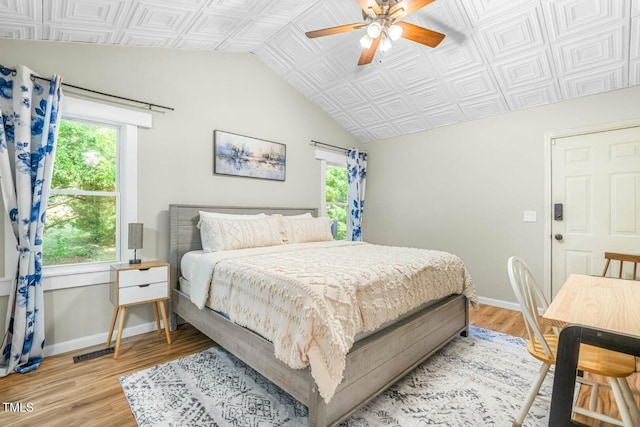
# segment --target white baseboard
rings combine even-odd
[[[105,343],[107,338],[108,332],[104,332],[96,335],[89,336],[49,345],[45,345],[44,352],[44,356],[47,357],[96,345]],[[126,328],[123,331],[122,337],[124,338],[150,332],[156,330],[156,325],[154,321]],[[483,297],[479,297],[479,303],[498,307],[517,311],[521,311],[520,306],[516,303]],[[113,336],[114,340],[117,335],[117,329]],[[162,320],[160,325],[164,328]]]
[[[521,311],[520,305],[517,303],[494,299],[483,297],[479,297],[479,302],[482,304],[489,305],[510,310]]]
[[[106,340],[108,336],[108,331],[90,336],[83,337],[63,342],[45,345],[44,352],[44,357],[47,357],[76,350],[101,344],[106,344]],[[150,322],[130,327],[126,327],[123,331],[122,338],[128,337],[150,332],[156,330],[156,325],[155,321]],[[113,336],[114,342],[117,335],[117,330],[114,330]],[[161,328],[164,324],[161,320]]]

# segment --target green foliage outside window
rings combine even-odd
[[[52,182],[52,189],[47,214],[43,244],[44,265],[72,264],[115,260],[116,236],[116,174],[117,130],[96,125],[62,120],[60,124]]]
[[[347,230],[347,172],[346,168],[327,165],[326,170],[325,187],[327,216],[332,219],[337,221],[337,231],[336,240],[343,240],[346,238]]]

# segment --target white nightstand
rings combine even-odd
[[[169,298],[169,263],[153,261],[136,264],[122,263],[111,265],[111,281],[110,300],[115,306],[108,338],[107,347],[111,344],[112,337],[118,313],[122,309],[120,318],[114,354],[114,358],[118,357],[126,310],[128,306],[152,302],[158,331],[161,332],[158,308],[159,306],[164,324],[167,343],[171,343],[164,301]]]

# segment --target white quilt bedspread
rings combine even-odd
[[[352,345],[356,334],[372,330],[429,301],[455,294],[464,294],[477,306],[477,295],[467,270],[459,257],[446,252],[422,249],[374,245],[361,242],[333,241],[273,246],[203,254],[196,262],[192,280],[191,301],[202,309],[207,301],[212,309],[226,313],[231,321],[255,331],[273,343],[276,357],[294,369],[309,367],[323,398],[328,403],[342,379],[346,356]]]

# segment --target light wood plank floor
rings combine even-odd
[[[215,343],[189,325],[184,325],[172,334],[173,343],[168,346],[163,335],[155,332],[141,335],[123,340],[119,359],[115,360],[110,355],[74,364],[71,357],[101,348],[100,346],[46,358],[39,369],[29,374],[13,374],[0,380],[0,403],[6,402],[31,404],[34,409],[30,412],[14,413],[0,406],[0,425],[5,427],[33,425],[60,426],[137,426],[118,382],[120,376],[175,359],[209,348]],[[520,313],[483,304],[478,311],[471,309],[469,322],[473,325],[524,338],[526,332]],[[618,415],[615,405],[606,391],[602,394],[601,405],[612,416]],[[640,381],[634,377],[631,385],[637,398],[640,388]],[[589,419],[580,420],[594,426],[609,426]]]

